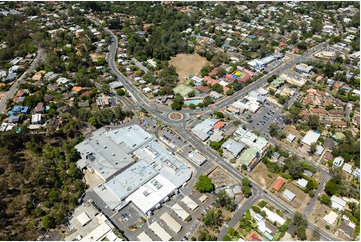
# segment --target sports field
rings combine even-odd
[[[178,93],[183,97],[187,97],[187,94],[192,91],[193,91],[193,88],[190,87],[183,84],[180,84],[176,86],[173,90],[173,91],[176,95]]]
[[[169,60],[169,64],[174,66],[176,68],[177,74],[178,72],[180,82],[183,83],[190,74],[194,75],[198,75],[198,74],[201,69],[208,61],[204,58],[200,56],[197,54],[179,54]]]

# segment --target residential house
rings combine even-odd
[[[35,113],[37,114],[32,115],[31,122],[31,124],[39,124],[43,123],[42,114],[41,114]]]
[[[348,173],[349,174],[353,173],[352,172],[352,165],[348,163],[345,163],[342,168],[342,170]]]
[[[356,225],[352,222],[348,220],[342,220],[339,226],[338,230],[344,233],[344,235],[351,239],[353,236],[354,230],[355,232]]]
[[[297,185],[304,189],[305,189],[308,183],[308,181],[306,179],[302,178],[297,181]]]
[[[341,198],[338,197],[334,195],[331,198],[332,205],[331,203],[332,208],[333,208],[340,211],[344,211],[346,206],[346,201]]]
[[[341,167],[343,165],[344,161],[344,159],[343,158],[339,156],[340,157],[336,157],[333,162],[333,165],[337,167]]]
[[[43,102],[39,102],[35,108],[34,107],[34,112],[37,113],[44,113],[45,107],[44,108],[44,103]]]
[[[273,189],[276,191],[280,191],[280,190],[285,183],[285,179],[280,177],[278,177],[275,183],[272,188]]]
[[[292,201],[295,197],[296,195],[291,191],[287,189],[286,189],[283,194],[283,198],[284,196],[288,201]]]

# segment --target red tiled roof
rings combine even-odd
[[[214,128],[218,129],[222,128],[225,124],[225,122],[219,121],[214,125]]]
[[[225,77],[226,79],[233,82],[235,79],[232,74],[227,74]]]
[[[327,152],[329,151],[325,152],[324,157],[324,159],[329,160],[333,160],[333,154],[332,156],[331,152]]]
[[[210,88],[206,87],[208,86],[199,85],[195,88],[201,92],[205,93],[209,93],[211,91]]]
[[[328,114],[327,110],[323,108],[314,108],[310,110],[312,112],[310,113],[317,114],[324,114],[324,115]]]
[[[344,127],[346,126],[346,122],[345,121],[341,121],[335,120],[336,121],[332,121],[332,122],[335,126]]]
[[[78,86],[74,86],[72,89],[72,91],[77,92],[81,91],[82,89],[82,87]]]
[[[250,241],[261,241],[257,235],[253,233],[252,234],[248,239]]]
[[[273,186],[272,188],[277,191],[279,191],[281,188],[285,183],[285,179],[284,179],[280,177],[278,177],[276,182]]]
[[[226,92],[229,90],[230,90],[230,88],[226,86],[223,86],[223,91]]]

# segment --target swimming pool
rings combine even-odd
[[[204,102],[201,100],[188,100],[190,101],[185,101],[186,105],[189,106],[190,104],[199,105],[197,104]]]

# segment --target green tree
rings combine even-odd
[[[188,106],[189,108],[194,110],[194,108],[195,110],[197,106],[194,104],[189,104]]]
[[[310,153],[313,154],[316,152],[317,143],[316,145],[316,143],[312,143],[310,147]]]
[[[319,116],[317,115],[309,115],[308,118],[308,123],[307,123],[309,127],[310,128],[314,130],[317,130],[319,126]]]
[[[330,206],[332,202],[331,201],[330,197],[326,194],[324,194],[320,196],[319,199],[321,203],[326,205],[329,206]]]
[[[222,213],[217,209],[211,209],[210,211],[209,209],[205,215],[204,214],[203,221],[205,225],[210,227],[213,229],[214,229],[221,226],[223,221],[222,220]]]
[[[55,227],[56,223],[55,225],[55,219],[52,217],[48,215],[45,215],[42,220],[42,224],[46,229],[50,229]]]
[[[200,73],[202,77],[207,76],[210,71],[211,71],[212,67],[208,64],[207,64],[201,68]]]
[[[179,103],[174,101],[171,105],[171,108],[174,110],[181,110],[182,108],[182,104]]]
[[[211,141],[210,143],[210,147],[215,150],[219,150],[217,149],[221,148],[221,144],[219,142],[215,141]]]
[[[209,177],[205,176],[200,176],[198,181],[195,185],[197,190],[203,193],[208,192],[210,192],[214,190],[214,186],[211,179]]]
[[[230,236],[226,235],[221,239],[224,241],[231,241],[231,240]]]
[[[211,86],[211,88],[212,90],[218,92],[219,93],[223,93],[223,89],[222,85],[221,85],[218,83],[217,83]]]
[[[337,184],[333,182],[331,178],[326,184],[325,187],[325,192],[329,195],[331,196],[337,194],[339,190],[339,188]]]
[[[126,92],[125,91],[125,90],[121,88],[122,89],[117,89],[116,91],[117,95],[124,96]]]
[[[215,110],[214,115],[216,115],[216,118],[219,119],[223,119],[224,118],[224,114],[222,112],[216,111]]]

